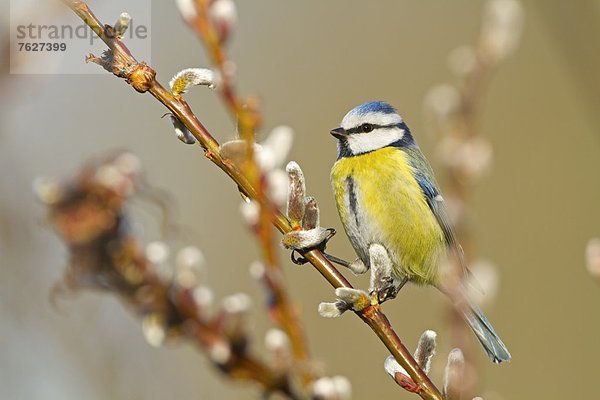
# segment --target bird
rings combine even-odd
[[[369,249],[373,246],[383,246],[391,262],[391,272],[374,284],[384,296],[395,297],[397,292],[407,281],[422,286],[431,285],[449,296],[475,334],[491,360],[496,363],[510,360],[510,353],[484,314],[469,296],[467,288],[469,272],[465,264],[464,257],[432,169],[416,142],[410,130],[395,108],[383,101],[371,101],[355,107],[344,116],[339,127],[330,132],[337,140],[337,158],[331,170],[331,183],[339,215],[345,231],[358,257],[358,264],[354,263],[353,271],[357,273],[366,272],[371,266]],[[453,255],[458,261],[462,275],[458,285],[444,283],[442,263]],[[371,275],[377,274],[371,269]]]

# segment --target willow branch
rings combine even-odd
[[[265,180],[256,162],[253,143],[255,139],[255,133],[260,124],[260,112],[255,101],[241,99],[234,87],[233,78],[230,70],[227,66],[229,62],[227,54],[216,28],[209,18],[209,0],[195,0],[196,15],[184,18],[189,27],[194,31],[201,40],[208,54],[220,74],[219,91],[223,101],[233,119],[238,125],[240,137],[247,142],[244,170],[249,182],[256,190],[256,199],[261,206],[257,232],[266,266],[264,281],[274,300],[275,318],[290,339],[294,358],[302,364],[307,364],[310,358],[303,327],[297,312],[288,295],[288,291],[282,278],[282,269],[278,259],[271,221],[274,208],[266,195]],[[310,372],[306,368],[302,375],[305,383],[313,382],[314,378]]]
[[[105,34],[105,28],[89,9],[86,3],[79,1],[68,1],[67,5],[88,25],[92,28],[114,53],[113,59],[129,67],[125,70],[119,65],[112,68],[115,75],[123,78],[138,91],[143,92],[148,91],[183,123],[198,141],[204,152],[206,157],[230,177],[244,194],[250,198],[260,202],[259,191],[234,165],[221,157],[218,143],[196,117],[187,103],[181,96],[174,96],[155,80],[155,72],[145,64],[137,62],[125,45],[120,40]],[[375,333],[390,352],[420,388],[418,393],[421,398],[431,400],[442,400],[442,395],[424,372],[398,337],[379,305],[372,305],[356,313]],[[320,250],[310,250],[302,254],[334,288],[342,287],[353,288],[344,277],[325,257]],[[282,234],[292,231],[292,225],[280,211],[272,209],[271,221]],[[265,206],[264,202],[260,205]]]
[[[183,18],[191,30],[194,31],[203,44],[207,53],[218,70],[221,77],[221,95],[232,116],[237,119],[240,125],[240,133],[243,139],[247,133],[250,135],[255,131],[251,128],[258,126],[260,121],[258,110],[254,108],[249,104],[240,99],[235,90],[233,79],[227,53],[223,46],[216,28],[210,19],[208,9],[209,5],[212,0],[194,0],[197,13],[195,17]]]

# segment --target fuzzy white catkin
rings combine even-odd
[[[205,262],[204,257],[202,253],[197,247],[193,246],[188,246],[181,249],[178,253],[176,259],[176,267],[184,269],[198,269],[202,268]]]
[[[225,159],[229,160],[239,168],[243,168],[245,162],[247,158],[247,144],[245,140],[235,139],[222,143],[220,147],[221,156]],[[253,147],[254,154],[257,156],[261,153],[261,146],[254,142]]]
[[[450,69],[454,73],[459,76],[464,76],[468,74],[474,70],[477,64],[477,55],[474,48],[468,45],[464,45],[458,47],[451,51],[448,57],[448,65]]]
[[[313,385],[313,395],[319,399],[327,400],[331,398],[335,395],[336,388],[334,383],[331,378],[327,377],[323,377],[315,381]]]
[[[252,302],[249,296],[243,293],[239,293],[226,297],[223,301],[223,308],[227,313],[232,314],[238,314],[247,312],[250,309]]]
[[[467,179],[471,182],[476,182],[488,172],[489,172],[493,159],[493,149],[490,143],[487,139],[480,137],[474,137],[462,143],[454,155],[455,164],[460,167],[460,169],[463,175],[463,179]]]
[[[305,200],[305,213],[302,222],[302,228],[305,230],[314,229],[320,227],[320,212],[319,207],[315,198],[311,196],[307,196]]]
[[[188,68],[179,72],[173,77],[169,83],[170,88],[176,94],[184,94],[190,87],[202,85],[207,86],[212,89],[216,88],[218,79],[217,74],[212,70],[204,68]]]
[[[166,334],[165,330],[162,324],[162,320],[159,316],[155,315],[147,315],[142,321],[142,330],[145,338],[148,343],[153,347],[160,347],[164,341]]]
[[[42,203],[50,205],[57,203],[62,198],[63,192],[62,188],[58,182],[52,179],[44,177],[38,177],[33,180],[32,187],[34,193]]]
[[[244,220],[248,226],[254,226],[258,223],[260,214],[260,206],[254,199],[249,201],[243,201],[240,205],[240,212]]]
[[[266,271],[265,265],[261,262],[259,261],[255,261],[250,264],[249,268],[250,276],[256,280],[258,281],[264,278]]]
[[[289,219],[294,223],[300,224],[303,218],[304,214],[306,191],[306,185],[303,173],[299,165],[296,162],[292,161],[287,164],[286,168],[289,178],[289,184],[287,212],[286,213]]]
[[[237,20],[237,13],[236,6],[233,0],[213,0],[209,5],[208,14],[216,33],[220,43],[226,43],[235,27]]]
[[[169,118],[173,125],[175,132],[177,138],[182,142],[186,144],[194,144],[196,141],[195,137],[191,133],[180,119],[173,115],[169,113]]]
[[[431,365],[431,361],[435,353],[436,345],[436,341],[437,333],[431,330],[426,330],[421,336],[418,343],[417,348],[415,352],[415,358],[420,366],[426,374],[429,372]]]
[[[224,342],[218,341],[211,346],[209,350],[209,356],[212,361],[218,364],[225,364],[230,359],[231,355],[231,350],[228,344]]]
[[[176,268],[176,283],[183,288],[192,289],[198,284],[200,272],[204,264],[204,257],[201,251],[196,246],[189,246],[180,250],[177,255],[175,262]]]
[[[287,199],[288,185],[288,177],[286,172],[280,169],[274,169],[267,174],[268,188],[268,192],[269,198],[273,203],[279,207],[285,205]]]
[[[237,13],[236,6],[233,0],[214,0],[210,6],[209,13],[211,18],[215,24],[226,24],[230,26],[234,24],[237,20]]]
[[[146,256],[150,262],[157,264],[164,263],[168,259],[170,252],[169,247],[163,242],[157,241],[148,243],[146,247]]]
[[[197,307],[204,308],[209,308],[213,303],[214,299],[214,295],[211,289],[205,286],[199,286],[194,288],[192,292],[192,296],[195,303]]]
[[[176,4],[183,18],[187,20],[195,18],[197,14],[196,8],[194,0],[176,0]]]
[[[131,21],[131,17],[128,13],[124,12],[119,16],[119,18],[115,24],[114,29],[115,36],[119,38],[123,36],[127,30]]]
[[[321,317],[328,318],[334,318],[338,317],[342,314],[336,303],[331,303],[323,302],[319,304],[318,308],[318,312]]]
[[[130,152],[123,152],[115,159],[114,164],[119,170],[123,174],[132,176],[137,175],[141,172],[141,162],[138,156]]]
[[[516,48],[520,39],[522,30],[524,15],[522,4],[517,0],[489,0],[485,11],[481,38],[483,47],[487,54],[497,61],[501,60],[512,53]]]
[[[457,88],[449,84],[441,84],[436,86],[435,86],[428,91],[425,97],[425,107],[430,110],[439,118],[446,118],[457,110],[460,103],[460,94]]]
[[[288,337],[283,331],[279,329],[274,328],[266,332],[265,338],[265,347],[270,351],[275,351],[284,350],[289,348],[290,342]]]
[[[124,176],[115,165],[110,164],[106,164],[98,168],[96,172],[94,177],[95,181],[102,185],[115,190],[123,183]]]
[[[269,171],[276,167],[281,167],[287,158],[292,147],[294,132],[289,126],[282,125],[274,128],[261,144],[263,149],[264,155],[258,157],[264,171]]]
[[[335,289],[335,293],[338,298],[350,304],[354,304],[360,300],[363,297],[368,295],[367,293],[358,289],[342,287]]]
[[[600,238],[592,238],[588,243],[586,249],[586,265],[588,272],[593,278],[598,279],[600,278]]]
[[[336,395],[337,395],[336,400],[350,400],[352,396],[352,389],[351,382],[344,376],[338,375],[331,378],[335,389]]]
[[[394,357],[390,355],[386,359],[384,363],[384,368],[387,374],[393,379],[395,379],[395,375],[399,372],[405,375],[409,376],[408,372],[398,363]]]
[[[463,353],[460,349],[456,348],[449,353],[444,375],[444,393],[446,398],[460,398],[462,381],[464,376],[464,366],[465,362]]]
[[[321,244],[331,236],[331,231],[321,227],[310,229],[311,230],[292,231],[285,234],[282,239],[282,244],[285,248],[298,250],[314,248]]]
[[[171,281],[174,272],[171,264],[167,262],[169,258],[170,252],[168,245],[160,241],[149,242],[146,248],[145,253],[148,260],[152,265],[152,269],[158,278],[165,282]]]

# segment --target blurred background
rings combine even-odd
[[[252,385],[232,384],[220,376],[196,349],[186,344],[153,349],[143,339],[139,322],[112,296],[87,292],[50,304],[50,291],[61,278],[68,253],[56,235],[44,225],[45,208],[32,195],[31,184],[36,176],[70,177],[85,160],[118,148],[130,149],[140,157],[151,185],[168,191],[177,222],[186,227],[186,243],[200,246],[208,262],[207,280],[218,298],[243,290],[255,299],[252,325],[259,347],[269,324],[264,314],[261,289],[248,275],[248,266],[257,256],[256,245],[238,214],[240,199],[234,185],[193,146],[183,146],[174,136],[169,121],[160,118],[165,111],[150,95],[139,95],[109,74],[52,76],[9,75],[4,50],[0,88],[0,385],[4,399],[255,399],[260,394]],[[594,398],[599,396],[596,361],[600,356],[599,287],[585,269],[585,246],[591,238],[600,236],[600,42],[600,1],[571,1],[523,0],[525,27],[518,49],[497,68],[483,101],[477,128],[494,146],[494,167],[475,189],[472,197],[475,256],[497,265],[500,289],[485,311],[512,352],[513,362],[500,366],[490,364],[481,350],[476,361],[482,396],[487,400],[530,398]],[[342,231],[330,190],[328,173],[335,159],[335,143],[328,133],[351,107],[369,100],[384,99],[398,108],[436,169],[435,137],[427,126],[423,103],[432,86],[458,82],[448,66],[448,56],[455,47],[475,42],[481,29],[483,2],[393,1],[364,2],[355,0],[258,1],[237,3],[239,20],[231,47],[241,93],[260,97],[265,119],[263,136],[279,124],[289,125],[297,132],[291,158],[303,166],[310,193],[320,201],[323,225]],[[382,366],[388,352],[362,322],[351,316],[326,321],[316,313],[318,303],[335,299],[331,287],[311,268],[294,266],[282,251],[287,283],[304,319],[312,353],[330,375],[343,374],[352,381],[354,398],[417,398],[399,389],[386,375]],[[446,300],[434,290],[409,287],[384,308],[401,338],[412,349],[425,328],[438,331],[439,349],[431,376],[440,383],[445,357],[451,348]],[[208,65],[201,45],[183,23],[173,2],[153,1],[152,6],[152,64],[163,84],[182,68]],[[214,92],[195,89],[186,97],[201,120],[220,141],[234,138],[235,128]],[[129,2],[89,1],[102,21],[113,22]],[[342,233],[331,241],[330,252],[349,259],[355,256]],[[152,220],[156,209],[138,201],[132,205],[141,220]],[[146,240],[160,239],[150,222],[142,237]],[[75,22],[75,16],[58,11],[57,21]],[[8,25],[8,2],[4,2],[2,24]],[[350,277],[353,282],[366,288],[369,279]],[[4,49],[8,41],[6,28],[1,37]]]

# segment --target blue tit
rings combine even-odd
[[[510,360],[509,352],[487,319],[474,302],[469,299],[462,282],[458,291],[444,286],[440,265],[451,253],[457,257],[465,276],[469,275],[462,253],[432,170],[404,121],[394,108],[385,102],[373,101],[361,105],[347,112],[339,127],[330,132],[337,140],[338,157],[331,171],[331,180],[338,211],[345,230],[365,270],[370,268],[369,248],[376,243],[386,249],[392,265],[390,279],[394,282],[409,281],[419,285],[432,285],[449,295],[468,323],[492,360],[497,363]]]

